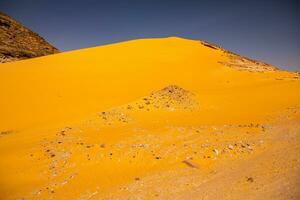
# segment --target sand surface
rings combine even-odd
[[[270,65],[238,56],[216,46],[203,42],[171,37],[160,39],[142,39],[9,63],[0,64],[0,199],[191,199],[285,199],[300,199],[300,74],[280,70]]]

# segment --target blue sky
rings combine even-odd
[[[300,71],[300,20],[299,5],[298,1],[284,0],[245,1],[229,0],[225,1],[205,0],[127,0],[97,0],[74,1],[58,0],[0,0],[0,10],[11,16],[42,36],[62,51],[66,51],[139,38],[176,36],[199,40],[205,40],[219,45],[242,55],[261,60],[288,70]]]

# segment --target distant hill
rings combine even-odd
[[[2,63],[36,57],[43,56],[51,54],[57,53],[60,51],[54,47],[36,33],[35,33],[24,26],[20,23],[5,14],[0,12],[0,63]]]

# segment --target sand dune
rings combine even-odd
[[[143,39],[63,53],[0,65],[0,129],[1,133],[0,138],[0,190],[2,199],[300,199],[299,182],[300,161],[297,156],[300,152],[300,78],[299,74],[283,71],[273,66],[234,54],[207,42],[171,37],[160,39]]]

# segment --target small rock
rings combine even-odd
[[[198,164],[197,164],[192,161],[187,159],[187,160],[182,161],[183,163],[192,168],[197,168],[198,169],[199,168]]]
[[[254,149],[249,145],[248,144],[247,148],[252,151]]]
[[[254,182],[254,179],[252,177],[247,177],[247,182],[252,182],[250,183]]]
[[[219,150],[218,149],[214,149],[213,151],[217,156],[219,154]]]

